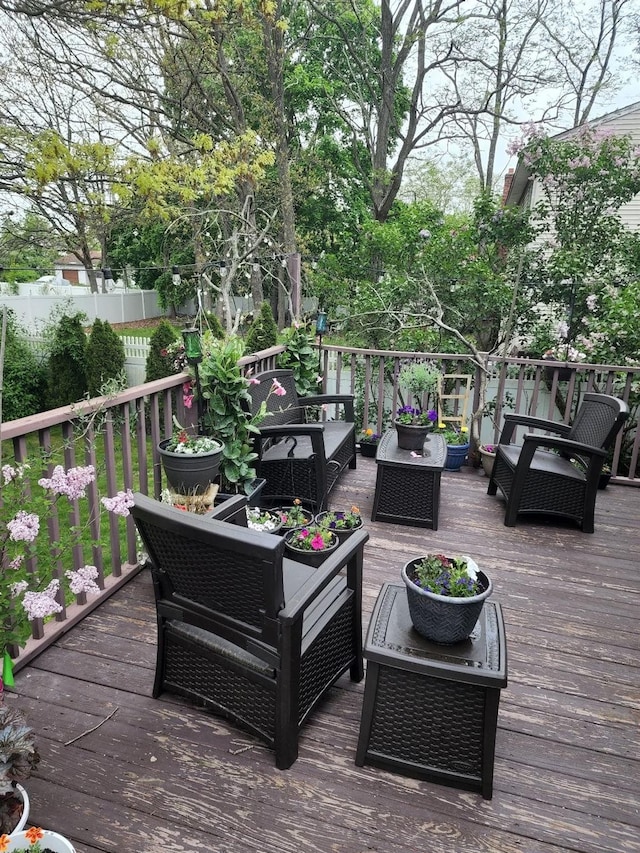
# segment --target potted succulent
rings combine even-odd
[[[485,474],[488,478],[491,476],[496,455],[496,445],[488,444],[478,446],[481,459],[481,463]]]
[[[358,437],[358,443],[360,447],[361,456],[374,458],[375,456],[380,438],[379,434],[374,432],[370,427],[360,433]]]
[[[69,840],[57,833],[37,827],[33,827],[25,831],[21,831],[10,836],[0,836],[0,853],[75,853],[75,849]]]
[[[336,533],[318,525],[311,524],[290,530],[284,534],[285,544],[285,550],[290,558],[314,567],[319,567],[329,554],[333,552],[339,545],[340,541]]]
[[[224,448],[223,443],[209,436],[201,435],[192,436],[176,422],[177,429],[171,437],[160,442],[158,448],[167,480],[175,492],[186,495],[204,494],[218,476]]]
[[[283,507],[278,510],[282,520],[282,527],[281,529],[283,533],[291,529],[311,524],[314,518],[313,513],[303,507],[300,499],[295,498],[292,506],[287,506]]]
[[[440,554],[428,554],[413,559],[406,563],[401,572],[407,591],[407,597],[411,619],[415,628],[422,636],[437,643],[448,644],[459,642],[468,638],[472,633],[485,601],[492,594],[492,583],[469,556],[451,557]]]
[[[259,507],[247,506],[246,511],[248,528],[254,530],[273,533],[277,533],[281,528],[283,523],[279,510],[264,509]]]
[[[20,783],[27,780],[39,761],[39,756],[34,743],[34,732],[28,725],[22,712],[4,703],[0,692],[0,836],[9,836],[23,829],[27,822],[29,811],[29,801],[27,793]]]
[[[363,523],[359,508],[353,505],[349,511],[330,510],[319,513],[315,516],[315,524],[330,531],[336,533],[341,543],[346,540],[354,531],[362,527]]]

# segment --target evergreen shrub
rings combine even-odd
[[[86,366],[88,390],[90,397],[99,396],[103,391],[105,384],[111,380],[121,380],[124,373],[125,355],[123,342],[108,322],[96,318],[93,324],[87,345],[86,354]]]
[[[258,314],[250,325],[245,340],[246,352],[253,353],[267,349],[277,344],[278,334],[277,325],[274,318],[270,303],[265,299],[261,304]]]
[[[48,408],[54,408],[79,401],[86,395],[88,388],[86,369],[86,355],[87,339],[82,324],[87,315],[78,313],[72,316],[63,315],[56,325],[53,336],[51,352],[48,363],[46,400]]]

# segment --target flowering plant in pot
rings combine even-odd
[[[428,433],[433,427],[437,419],[437,413],[434,409],[426,410],[406,405],[398,409],[394,423],[397,434],[398,447],[402,449],[417,451],[421,450],[423,446]]]
[[[279,531],[283,524],[281,516],[278,510],[272,510],[248,506],[246,510],[248,528],[254,530],[274,533]]]
[[[0,837],[7,837],[12,833],[23,828],[28,818],[28,798],[20,783],[25,782],[31,775],[39,761],[39,755],[35,747],[33,730],[28,726],[25,718],[20,710],[9,707],[3,700],[0,692]]]
[[[355,505],[348,511],[331,510],[318,513],[315,518],[315,524],[320,527],[336,533],[341,542],[349,536],[352,532],[361,527],[363,523],[359,508]]]
[[[446,644],[459,642],[468,638],[472,632],[486,599],[492,592],[492,583],[470,557],[449,557],[442,554],[429,554],[410,560],[403,568],[401,574],[406,587],[410,614],[415,629],[425,637],[435,642]]]
[[[285,548],[295,560],[318,567],[324,560],[339,544],[339,539],[336,533],[316,524],[311,524],[288,531],[285,535]]]
[[[28,830],[16,833],[10,837],[5,835],[0,836],[0,853],[75,853],[75,849],[69,840],[57,833],[37,827],[33,827]]]
[[[361,454],[364,456],[375,457],[377,446],[381,436],[370,428],[368,428],[360,433],[357,440],[360,447]]]
[[[313,514],[304,508],[300,499],[297,498],[293,500],[293,505],[289,507],[283,507],[278,510],[282,520],[282,529],[287,530],[311,524],[313,520]]]
[[[190,435],[177,421],[174,416],[174,422],[177,428],[171,436],[159,443],[158,448],[167,480],[174,491],[180,494],[201,494],[207,491],[218,474],[224,448],[223,443],[209,436],[201,435]]]
[[[479,446],[479,451],[481,459],[481,463],[486,476],[490,478],[492,471],[496,455],[497,445],[489,444]]]

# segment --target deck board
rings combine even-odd
[[[502,604],[508,645],[508,687],[502,691],[497,736],[493,799],[354,763],[363,687],[342,678],[302,732],[299,759],[287,772],[277,771],[270,751],[250,735],[174,696],[151,698],[155,661],[155,619],[151,581],[144,571],[17,675],[15,691],[5,699],[23,707],[36,731],[42,762],[29,784],[32,821],[72,837],[79,853],[202,853],[365,853],[494,853],[640,853],[640,633],[637,628],[640,585],[640,489],[611,486],[598,497],[595,535],[585,535],[573,526],[526,520],[513,529],[504,527],[502,501],[486,495],[486,480],[477,469],[443,473],[440,523],[438,531],[367,521],[370,539],[365,552],[363,609],[365,628],[382,582],[398,579],[404,561],[428,551],[471,554],[494,581],[494,599]],[[331,499],[334,507],[358,505],[369,520],[373,501],[375,461],[359,458],[357,470],[346,472]]]

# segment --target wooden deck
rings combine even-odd
[[[485,802],[479,795],[354,764],[363,689],[343,678],[303,732],[298,760],[289,771],[276,771],[271,752],[252,737],[175,697],[150,698],[156,646],[151,580],[144,572],[16,676],[16,695],[6,696],[26,711],[37,733],[42,760],[36,776],[30,780],[31,822],[60,831],[74,840],[78,853],[181,853],[248,853],[365,853],[478,853],[482,851],[533,853],[629,853],[640,850],[640,489],[611,486],[599,495],[594,536],[571,527],[525,522],[514,529],[504,528],[502,502],[486,495],[486,480],[478,470],[443,474],[439,531],[368,522],[371,537],[365,552],[365,624],[383,581],[398,578],[403,561],[429,550],[471,554],[494,580],[494,599],[502,604],[507,630],[509,687],[502,691],[497,737],[493,800]],[[332,501],[334,506],[357,504],[369,519],[375,478],[375,461],[359,458],[357,471],[348,471]]]

